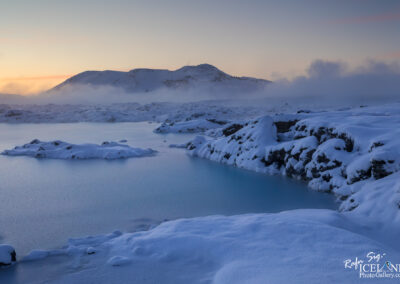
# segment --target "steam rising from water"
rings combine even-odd
[[[351,69],[344,63],[316,60],[309,67],[305,75],[297,77],[292,80],[282,79],[274,82],[262,90],[250,92],[244,90],[220,88],[211,85],[182,90],[164,88],[153,92],[133,93],[126,93],[123,89],[107,86],[76,85],[65,87],[60,90],[47,92],[35,96],[27,97],[0,96],[1,103],[28,103],[43,104],[47,103],[68,104],[104,104],[134,102],[145,103],[165,101],[172,102],[185,102],[211,100],[220,100],[235,104],[259,104],[261,100],[264,104],[270,101],[311,102],[318,102],[327,104],[354,103],[361,104],[375,102],[382,102],[400,99],[400,66],[396,63],[389,64],[384,62],[370,61],[361,66]]]
[[[353,69],[348,68],[345,63],[316,60],[310,66],[307,71],[307,76],[300,76],[291,81],[285,80],[281,80],[272,85],[266,92],[270,95],[284,97],[310,98],[320,100],[335,101],[364,102],[377,101],[396,100],[400,99],[400,66],[396,63],[389,64],[381,62],[373,61],[366,62],[364,65]]]

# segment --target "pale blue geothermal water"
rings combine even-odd
[[[64,245],[68,238],[107,233],[117,229],[123,231],[132,231],[146,229],[165,220],[217,214],[229,215],[246,213],[271,212],[302,208],[337,208],[333,196],[311,191],[305,185],[286,178],[263,175],[188,156],[183,149],[168,148],[168,144],[188,142],[194,135],[174,134],[163,135],[152,133],[157,124],[143,123],[75,123],[73,124],[0,124],[0,151],[27,143],[36,138],[45,141],[57,139],[72,143],[97,143],[127,139],[127,143],[133,147],[152,148],[158,151],[157,156],[114,161],[98,160],[56,160],[19,157],[0,156],[0,243],[8,243],[14,246],[19,256],[26,255],[31,249],[48,249]]]

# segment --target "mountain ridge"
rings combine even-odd
[[[159,69],[141,68],[133,69],[127,72],[110,70],[98,71],[85,71],[69,78],[49,91],[56,91],[61,90],[68,86],[86,85],[97,86],[109,86],[118,87],[129,93],[144,92],[150,92],[161,88],[178,89],[194,88],[198,87],[219,88],[233,88],[247,90],[256,90],[264,87],[272,81],[248,77],[238,77],[227,74],[211,64],[199,64],[201,65],[185,66],[175,70]]]

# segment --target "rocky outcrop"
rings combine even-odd
[[[272,143],[276,143],[276,129],[272,119],[268,116],[265,116],[258,119],[249,121],[243,124],[233,124],[228,126],[222,130],[223,136],[216,139],[208,140],[199,138],[199,137],[187,145],[187,147],[192,155],[206,158],[215,161],[243,168],[247,168],[256,170],[264,167],[262,161],[265,155],[265,150],[263,145],[268,145]]]
[[[277,129],[277,132],[280,133],[285,133],[290,131],[291,127],[295,125],[298,121],[299,120],[290,120],[286,121],[275,121],[274,123]]]
[[[189,120],[178,122],[166,122],[162,123],[159,127],[154,130],[154,132],[159,133],[203,133],[208,130],[213,129],[219,128],[227,123],[226,121],[213,119],[192,119],[194,120]]]
[[[11,265],[16,262],[16,254],[15,250],[12,246],[5,244],[0,244],[0,267],[10,266]]]
[[[390,127],[393,120],[383,124],[384,118],[377,115],[354,116],[352,112],[335,114],[331,117],[327,113],[317,114],[310,114],[311,117],[300,117],[287,116],[286,122],[283,115],[276,118],[264,117],[243,123],[231,124],[224,128],[221,136],[210,140],[197,138],[196,143],[189,143],[187,148],[190,154],[235,166],[272,174],[281,174],[307,182],[311,189],[334,193],[343,204],[340,209],[350,211],[358,208],[359,202],[353,195],[362,189],[364,184],[385,178],[400,170],[400,131],[395,128]],[[396,123],[400,126],[400,117]],[[338,122],[335,126],[335,118]]]

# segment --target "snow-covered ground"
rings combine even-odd
[[[196,120],[200,123],[204,120],[208,120],[220,122],[246,120],[268,114],[273,115],[281,113],[295,113],[299,112],[304,114],[311,113],[310,108],[314,109],[330,111],[340,109],[344,105],[340,103],[336,104],[324,101],[317,103],[292,99],[271,98],[242,100],[233,99],[231,100],[213,100],[181,103],[179,102],[162,102],[140,103],[135,102],[115,103],[66,104],[59,103],[55,104],[45,104],[33,98],[26,98],[19,104],[0,104],[0,123],[60,123],[83,122],[137,122],[148,121],[164,123],[168,126],[173,123]],[[178,128],[175,126],[174,131]]]
[[[248,214],[228,217],[222,216],[212,216],[166,222],[149,231],[123,234],[117,231],[107,235],[86,237],[81,239],[71,239],[64,249],[45,251],[34,251],[20,261],[25,262],[37,261],[42,266],[61,256],[66,257],[66,269],[73,273],[63,273],[47,280],[51,283],[365,283],[365,279],[359,278],[359,262],[357,267],[351,265],[356,259],[365,261],[365,264],[384,265],[386,261],[395,264],[400,262],[400,252],[372,237],[370,225],[355,223],[349,215],[329,210],[310,210],[289,211],[275,214]],[[382,259],[369,260],[372,255],[383,255]],[[399,279],[390,279],[394,282]],[[388,268],[383,269],[388,272]]]
[[[141,157],[154,155],[156,151],[149,149],[134,148],[127,145],[114,142],[105,141],[101,145],[91,144],[72,144],[58,140],[47,142],[43,142],[37,139],[35,139],[30,142],[21,146],[17,146],[13,149],[4,151],[0,154],[11,156],[28,156],[38,158],[65,159],[108,159],[106,160],[120,159],[136,157]]]
[[[13,123],[36,123],[81,122],[138,122],[145,121],[164,122],[168,124],[176,122],[203,119],[216,119],[221,120],[244,119],[259,116],[266,111],[264,106],[264,108],[249,106],[245,107],[231,106],[226,106],[222,103],[214,102],[176,103],[157,102],[145,104],[134,103],[116,104],[90,105],[76,104],[72,105],[68,104],[22,104],[16,105],[0,104],[0,122]],[[270,109],[275,112],[275,107]]]

